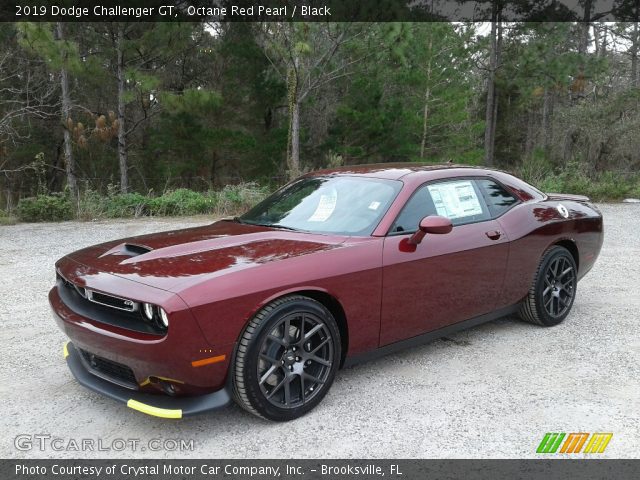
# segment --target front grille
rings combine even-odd
[[[137,382],[134,374],[131,368],[127,366],[93,354],[85,350],[80,349],[81,354],[89,371],[100,377],[118,384],[125,387],[133,389],[137,389]]]
[[[150,322],[145,319],[137,302],[81,287],[69,281],[57,271],[57,280],[58,292],[63,303],[76,313],[92,320],[134,331],[155,335],[166,335],[166,330],[161,330],[155,322]]]
[[[86,298],[91,301],[98,304],[103,305],[121,310],[132,312],[136,310],[136,305],[133,301],[119,297],[90,290],[84,289],[86,293]]]

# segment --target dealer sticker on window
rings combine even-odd
[[[427,186],[432,197],[437,213],[442,216],[452,219],[478,215],[482,215],[482,208],[474,188],[470,181],[457,181],[453,182],[441,183]]]
[[[309,217],[308,221],[313,222],[323,222],[329,219],[329,218],[333,213],[336,207],[337,199],[337,193],[335,190],[328,195],[324,194],[320,195],[319,203],[314,213]]]

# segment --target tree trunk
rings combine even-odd
[[[525,140],[524,145],[524,158],[527,159],[531,158],[533,150],[535,139],[535,133],[534,128],[535,122],[534,115],[531,109],[527,109],[526,114],[526,121],[527,127]]]
[[[426,78],[427,82],[427,87],[425,93],[424,99],[423,122],[422,136],[420,154],[420,158],[423,159],[424,157],[426,144],[427,134],[427,128],[429,112],[429,104],[431,92],[431,88],[432,55],[433,37],[430,35],[428,49],[429,47],[429,60],[427,66]]]
[[[67,182],[71,195],[76,200],[78,196],[78,190],[75,163],[73,155],[72,141],[69,122],[70,118],[71,104],[67,67],[67,52],[63,45],[63,64],[60,73],[61,90],[62,100],[62,107],[63,139],[64,160]],[[64,42],[64,36],[63,23],[58,21],[56,25],[57,31],[57,41]]]
[[[118,110],[117,114],[118,124],[118,153],[120,173],[120,189],[122,193],[127,193],[128,189],[128,165],[125,124],[125,92],[124,51],[124,25],[118,24],[116,48],[117,54],[117,73],[118,95]]]
[[[494,165],[495,141],[497,110],[497,103],[495,82],[496,72],[499,60],[499,51],[501,44],[501,31],[499,7],[495,1],[492,7],[492,17],[490,39],[490,58],[489,75],[487,87],[487,96],[485,116],[485,137],[484,144],[485,154],[484,161],[485,165],[490,167]]]
[[[551,136],[550,119],[552,114],[553,104],[553,100],[549,91],[549,87],[545,87],[544,92],[543,102],[542,123],[543,145],[544,154],[546,159],[550,158],[549,157],[549,152],[551,141]]]
[[[289,165],[289,173],[291,179],[298,177],[300,174],[299,146],[300,124],[300,102],[296,100],[292,107],[291,118],[291,156]]]
[[[496,70],[500,67],[501,63],[501,56],[503,40],[503,34],[502,13],[501,9],[498,13],[497,38],[496,61]],[[497,128],[498,110],[498,105],[499,103],[497,94],[497,90],[494,76],[494,104],[493,123],[492,127],[493,137],[493,141],[494,145],[493,149],[495,152],[495,145]]]
[[[287,78],[288,89],[289,127],[287,155],[287,161],[288,175],[290,179],[294,179],[300,175],[299,145],[300,125],[300,103],[298,85],[298,58],[296,55],[293,66],[289,70]]]
[[[589,42],[589,32],[591,20],[592,0],[585,0],[584,5],[584,14],[582,23],[580,24],[581,30],[581,34],[579,42],[579,47],[578,52],[583,55],[587,53]]]
[[[633,34],[631,50],[631,85],[634,87],[640,87],[640,80],[638,74],[638,59],[640,39],[639,22],[635,21],[633,24]]]

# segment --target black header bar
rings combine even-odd
[[[21,21],[46,22],[58,21],[69,22],[125,22],[150,21],[269,22],[298,21],[366,22],[421,21],[459,21],[480,22],[500,20],[507,22],[522,21],[571,21],[575,22],[612,21],[638,21],[639,9],[638,0],[594,0],[588,1],[570,0],[463,0],[17,0],[0,2],[0,21],[6,22]],[[585,12],[585,4],[591,4],[590,12]]]

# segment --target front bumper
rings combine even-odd
[[[188,397],[173,397],[166,395],[145,393],[128,389],[107,381],[92,374],[85,367],[78,351],[71,342],[67,342],[64,347],[64,356],[68,366],[77,381],[84,386],[96,392],[118,401],[126,404],[128,407],[149,415],[165,418],[180,418],[223,408],[229,404],[231,400],[227,386],[210,394]]]

